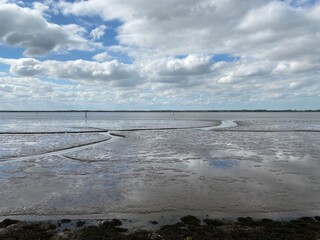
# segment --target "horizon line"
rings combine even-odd
[[[213,110],[90,110],[85,109],[81,110],[0,110],[0,113],[9,112],[320,112],[320,109],[277,109],[279,110],[271,109],[233,109]]]

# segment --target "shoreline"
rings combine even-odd
[[[83,109],[85,110],[0,110],[0,113],[31,113],[29,112],[36,113],[52,113],[50,112],[57,113],[62,112],[62,113],[66,112],[75,113],[91,112],[104,113],[154,113],[160,113],[162,112],[167,113],[178,112],[176,113],[187,112],[185,113],[194,112],[196,113],[201,112],[214,112],[212,113],[219,112],[258,112],[256,113],[263,112],[320,112],[320,109],[266,109],[238,109],[212,110],[204,110],[206,109],[200,110],[87,110]]]
[[[170,224],[180,220],[183,216],[191,215],[201,219],[209,218],[216,219],[223,219],[233,221],[240,217],[249,217],[255,219],[260,219],[267,218],[276,221],[289,221],[303,217],[311,217],[320,216],[320,209],[306,210],[299,210],[266,212],[264,211],[258,212],[236,211],[238,212],[222,211],[201,209],[197,210],[180,210],[149,211],[114,212],[102,213],[83,213],[67,212],[59,214],[50,213],[46,214],[29,213],[5,214],[0,215],[0,222],[6,219],[13,219],[26,222],[49,221],[57,221],[62,219],[79,220],[89,220],[122,219],[130,219],[132,224],[135,222],[146,226],[149,221],[156,221],[163,224]]]
[[[214,218],[204,218],[200,219],[191,215],[187,215],[169,224],[161,223],[154,220],[149,220],[150,227],[141,225],[136,227],[134,220],[128,219],[120,218],[104,219],[65,219],[41,221],[21,221],[10,219],[3,220],[0,224],[0,239],[46,239],[50,240],[65,239],[79,239],[83,240],[88,239],[149,239],[155,240],[166,239],[186,240],[207,239],[290,239],[320,239],[320,216],[306,217],[302,217],[284,221],[265,218],[256,219],[249,217],[239,217],[233,220],[224,218],[220,219]]]

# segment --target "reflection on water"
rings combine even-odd
[[[210,159],[208,160],[209,166],[211,166],[217,168],[223,168],[236,167],[240,165],[240,162],[236,160],[220,160]]]

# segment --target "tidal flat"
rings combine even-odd
[[[250,217],[257,219],[290,220],[301,217],[312,217],[320,215],[320,180],[318,176],[320,169],[320,113],[173,113],[89,113],[86,119],[81,113],[28,113],[18,115],[1,113],[0,140],[0,181],[1,185],[0,214],[1,221],[7,218],[30,221],[44,221],[64,218],[77,219],[132,219],[137,228],[147,227],[149,221],[156,221],[161,225],[174,224],[187,215],[192,215],[200,219],[228,219],[233,222],[239,217]]]

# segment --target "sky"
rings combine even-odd
[[[167,1],[145,0],[100,0],[56,1],[52,0],[36,1],[0,0],[0,110],[206,110],[239,109],[320,109],[320,0],[196,0],[173,0]]]

